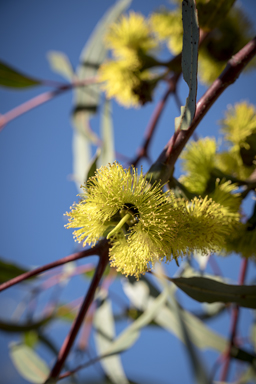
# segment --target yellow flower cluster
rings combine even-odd
[[[154,87],[154,80],[151,73],[146,69],[154,62],[154,58],[147,55],[149,51],[156,47],[156,41],[152,35],[148,24],[145,18],[138,13],[130,12],[129,17],[122,16],[121,20],[111,26],[105,37],[106,45],[113,52],[114,60],[109,60],[100,67],[99,72],[99,81],[103,83],[102,88],[106,93],[109,98],[113,97],[122,105],[126,107],[137,107],[142,103],[139,90],[143,88],[144,83],[149,83],[148,90]],[[146,95],[144,100],[148,101],[151,97]]]
[[[161,184],[150,184],[143,175],[138,173],[134,168],[125,170],[120,164],[116,163],[98,169],[95,176],[91,178],[83,188],[82,200],[78,204],[74,204],[70,212],[65,214],[70,218],[66,228],[79,228],[74,231],[74,236],[76,240],[85,244],[95,244],[101,237],[107,237],[111,242],[110,255],[111,265],[125,275],[139,276],[152,268],[157,260],[170,260],[199,249],[204,253],[218,250],[224,246],[226,236],[230,234],[239,219],[239,214],[231,215],[228,208],[215,202],[210,198],[196,198],[189,202],[175,197],[173,193],[163,193]]]
[[[216,159],[218,167],[224,172],[233,175],[242,180],[248,178],[254,170],[256,166],[256,110],[254,106],[249,104],[246,102],[241,102],[229,107],[225,115],[225,118],[220,121],[221,130],[225,140],[229,147],[229,151],[227,152],[220,153]]]

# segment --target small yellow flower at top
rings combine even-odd
[[[129,16],[122,16],[119,22],[113,23],[105,37],[105,40],[108,48],[112,49],[114,54],[116,57],[129,58],[131,54],[138,52],[146,53],[156,47],[157,43],[151,33],[147,20],[140,14],[134,12],[130,12]]]

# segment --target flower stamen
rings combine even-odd
[[[120,230],[124,224],[132,218],[132,215],[129,213],[127,213],[120,221],[112,231],[107,235],[107,239],[108,239]]]

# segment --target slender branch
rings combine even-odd
[[[226,359],[223,368],[221,376],[221,381],[225,382],[227,379],[230,364],[232,352],[232,349],[235,345],[236,334],[238,321],[239,317],[239,307],[240,306],[236,305],[232,313],[231,329],[229,346],[225,355],[226,355]],[[242,285],[244,284],[246,274],[248,265],[248,259],[243,259],[242,261],[239,280],[239,284]]]
[[[188,130],[183,130],[175,133],[166,146],[155,163],[155,165],[166,165],[171,172],[181,152],[198,125],[214,103],[227,87],[235,82],[245,67],[256,54],[256,37],[247,44],[235,55],[229,60],[224,70],[221,74],[213,83],[202,97],[197,104],[196,113],[194,118]]]
[[[64,342],[61,348],[56,362],[49,376],[49,379],[58,377],[69,353],[77,335],[80,329],[82,323],[89,307],[93,299],[96,290],[100,282],[102,276],[104,272],[109,260],[108,256],[108,252],[109,248],[108,243],[105,242],[105,245],[101,252],[99,262],[93,278],[88,291],[80,308],[80,310],[71,328],[69,333]]]
[[[76,260],[78,260],[82,258],[94,255],[99,255],[99,253],[102,247],[102,242],[100,242],[96,247],[72,254],[61,259],[45,265],[28,272],[22,274],[0,285],[0,292],[4,290],[21,282],[48,270]]]
[[[135,168],[141,159],[145,157],[147,158],[148,156],[148,149],[153,137],[153,135],[165,106],[167,101],[170,94],[175,93],[177,84],[179,78],[181,73],[178,73],[173,76],[168,82],[169,84],[167,89],[164,95],[157,105],[150,120],[149,124],[146,130],[145,137],[143,143],[140,148],[139,148],[137,153],[137,157],[131,161],[131,164],[133,164]]]
[[[46,92],[33,98],[4,114],[0,116],[0,132],[4,127],[4,126],[12,120],[25,113],[43,104],[66,91],[73,89],[74,87],[85,86],[96,82],[96,78],[87,79],[82,81],[78,81],[71,83],[62,85],[52,91]]]

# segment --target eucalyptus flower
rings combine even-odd
[[[138,173],[134,168],[126,170],[119,164],[115,162],[97,170],[95,176],[90,178],[87,184],[83,186],[84,192],[81,196],[82,200],[71,207],[71,211],[65,214],[70,218],[66,228],[81,228],[74,231],[74,236],[76,240],[85,244],[95,244],[101,237],[107,237],[111,242],[110,257],[111,264],[124,274],[138,277],[152,267],[156,260],[162,259],[167,255],[171,256],[171,245],[177,233],[177,222],[183,218],[173,204],[175,198],[173,194],[169,196],[162,192],[162,186],[158,184],[150,185],[143,175]]]
[[[196,197],[190,201],[179,199],[177,202],[179,208],[183,214],[183,221],[179,225],[177,237],[177,246],[173,250],[173,254],[174,258],[187,254],[193,253],[195,250],[199,251],[203,254],[207,254],[220,251],[225,245],[227,237],[232,234],[234,230],[239,224],[240,215],[238,213],[232,215],[229,210],[207,196],[204,198]]]
[[[211,175],[210,175],[215,165],[215,159],[217,147],[216,140],[213,138],[207,137],[189,143],[184,150],[181,155],[182,163],[182,167],[186,174],[181,177],[180,180],[190,192],[198,194],[202,194],[204,193]]]
[[[115,57],[129,58],[131,54],[135,52],[139,52],[146,53],[156,47],[157,43],[152,34],[149,26],[147,21],[142,14],[131,12],[128,16],[122,16],[120,21],[112,24],[109,29],[105,37],[105,41],[108,48],[112,49]]]

